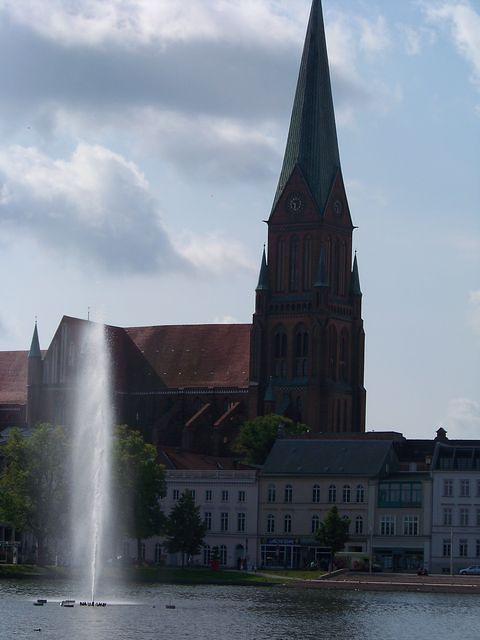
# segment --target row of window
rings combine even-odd
[[[365,500],[365,489],[362,484],[358,484],[354,489],[349,485],[343,485],[341,491],[342,503],[350,503],[354,501],[362,504]],[[293,486],[290,484],[286,484],[283,490],[283,503],[293,503]],[[275,484],[269,484],[267,488],[267,502],[274,503],[277,501],[277,488]],[[312,486],[312,503],[321,503],[321,490],[320,485],[316,484]],[[337,485],[331,484],[328,489],[328,502],[333,503],[337,502]]]
[[[343,328],[338,336],[336,327],[332,323],[328,330],[328,367],[329,377],[334,380],[340,379],[345,382],[350,381],[350,364],[349,360],[350,350],[350,335],[347,329]],[[302,324],[295,329],[293,347],[293,377],[304,377],[308,375],[308,359],[310,355],[310,345],[309,334]],[[287,377],[288,371],[287,361],[288,355],[288,339],[286,331],[282,326],[278,326],[275,332],[273,342],[274,372],[275,377],[283,378]]]
[[[280,237],[277,241],[275,284],[276,291],[287,291],[309,290],[312,285],[312,280],[316,270],[312,268],[313,253],[312,248],[312,238],[308,235],[302,240],[295,235],[289,238]],[[326,244],[321,246],[321,251],[325,257],[325,276],[328,280],[333,292],[340,295],[345,295],[347,290],[348,252],[345,240],[333,239],[329,237]]]
[[[399,507],[420,506],[422,502],[422,484],[419,482],[386,482],[380,484],[378,498],[379,506],[394,506]]]
[[[276,516],[273,514],[268,514],[266,524],[267,533],[271,534],[276,532],[277,526]],[[364,521],[363,516],[358,515],[355,519],[353,524],[354,526],[354,531],[356,535],[361,535],[364,531]],[[292,526],[293,520],[290,514],[283,515],[283,533],[288,534],[292,533]],[[316,514],[311,517],[311,533],[316,534],[320,527],[320,516]],[[353,526],[351,522],[349,526]],[[343,517],[347,519],[347,516]]]
[[[212,489],[206,489],[204,495],[204,502],[212,502],[214,497],[214,493]],[[246,503],[246,490],[239,490],[236,495],[238,503]],[[229,502],[230,498],[230,492],[226,489],[221,489],[221,502]],[[174,501],[178,501],[181,495],[180,489],[172,489],[172,497]],[[196,489],[185,489],[185,492],[189,493],[194,500],[196,500]]]
[[[419,517],[415,515],[407,515],[403,517],[403,527],[397,534],[397,518],[392,515],[386,515],[381,517],[380,524],[380,535],[385,536],[390,536],[399,535],[402,530],[404,536],[415,536],[420,535],[419,530]]]
[[[471,497],[473,488],[472,489],[473,482],[470,481],[470,479],[460,479],[458,483],[458,496],[464,498]],[[443,482],[443,497],[454,497],[454,491],[455,483],[453,479],[445,479]],[[480,498],[480,480],[476,480],[476,496]]]
[[[467,539],[459,539],[458,542],[458,557],[469,557],[469,547]],[[443,557],[450,557],[452,554],[452,542],[450,538],[443,540]],[[475,540],[475,556],[480,559],[480,539]]]
[[[471,516],[471,512],[470,508],[466,507],[460,507],[458,510],[457,516],[458,517],[454,518],[454,511],[452,507],[443,507],[443,526],[452,526],[457,523],[460,526],[469,526],[475,524]],[[475,520],[476,526],[480,526],[480,508],[476,508],[476,515]]]
[[[220,531],[224,532],[228,532],[230,529],[230,514],[227,512],[222,512],[220,515]],[[236,532],[246,532],[246,514],[242,512],[237,514],[236,523]],[[204,520],[205,526],[207,531],[212,531],[213,527],[213,519],[212,512],[204,512]]]

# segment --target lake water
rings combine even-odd
[[[288,640],[412,640],[416,638],[442,640],[477,640],[480,636],[480,599],[476,596],[431,594],[310,591],[280,588],[157,585],[119,588],[109,600],[118,604],[99,609],[76,606],[72,609],[61,608],[57,601],[35,608],[32,603],[38,596],[58,600],[77,596],[74,585],[55,582],[43,583],[17,582],[0,582],[0,639],[89,640]],[[176,605],[174,610],[165,609],[166,605]]]

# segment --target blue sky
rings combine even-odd
[[[0,4],[0,267],[3,273],[0,318],[0,349],[26,349],[37,314],[42,345],[47,346],[63,313],[84,318],[90,305],[92,318],[119,325],[250,321],[265,227],[279,175],[310,0],[49,0],[47,11],[43,0],[3,0]],[[451,436],[480,437],[480,176],[480,2],[476,0],[323,0],[343,171],[355,224],[367,338],[366,365],[368,429],[396,429],[411,437],[428,437],[442,424]]]

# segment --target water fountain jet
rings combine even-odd
[[[90,601],[95,602],[104,557],[111,506],[111,464],[112,432],[114,423],[111,386],[111,367],[109,349],[105,325],[85,321],[81,329],[80,350],[78,357],[78,377],[75,390],[73,432],[72,465],[72,516],[71,520],[74,564],[82,569],[84,587],[90,594]]]

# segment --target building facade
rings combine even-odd
[[[457,573],[459,569],[474,565],[480,565],[480,442],[461,445],[444,443],[437,443],[432,464],[433,511],[432,516],[432,570],[441,573]]]
[[[316,537],[320,524],[333,506],[337,506],[340,515],[350,520],[349,539],[344,550],[350,555],[367,556],[370,551],[370,537],[375,516],[375,502],[378,478],[385,476],[396,461],[391,441],[307,440],[278,439],[275,444],[262,470],[259,480],[259,514],[260,566],[302,568],[313,564],[328,565],[331,552],[320,544]]]
[[[219,458],[189,454],[171,449],[162,449],[160,459],[166,466],[166,495],[162,502],[162,509],[167,516],[183,493],[187,492],[194,498],[207,529],[202,550],[200,554],[189,559],[189,564],[196,566],[210,566],[213,549],[217,548],[221,567],[244,569],[257,564],[258,490],[257,471],[241,465],[235,465],[231,459]],[[144,542],[144,561],[155,563],[163,562],[172,566],[180,566],[182,561],[181,554],[169,554],[163,538],[152,538]],[[135,557],[137,552],[134,542],[127,541],[123,551],[124,555]]]

